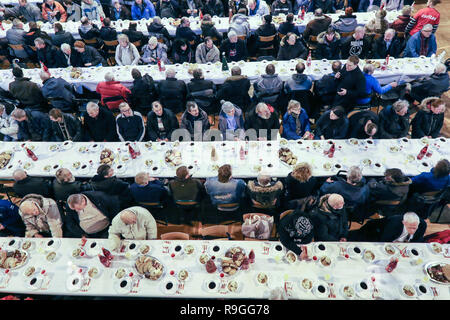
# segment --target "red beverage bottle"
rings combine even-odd
[[[99,254],[98,257],[99,255],[99,259],[102,264],[106,267],[110,267],[111,263],[109,259],[108,259],[104,256]]]
[[[5,30],[1,21],[0,22],[0,26],[1,30]]]
[[[311,59],[312,61],[311,55],[311,51],[310,49],[307,59],[307,67],[310,67],[311,65]]]
[[[110,252],[110,251],[102,247],[102,251],[104,255],[108,260],[112,260],[114,258]]]
[[[420,160],[426,155],[428,148],[428,144],[424,146],[421,150],[417,156],[417,159]]]
[[[255,254],[253,250],[254,249],[252,249],[249,254],[249,261],[250,263],[254,263],[255,259]]]
[[[245,145],[245,149],[244,152],[245,150],[245,155],[248,155],[249,146],[249,142],[247,141],[246,141]]]
[[[397,267],[398,262],[398,258],[393,258],[387,266],[386,269],[386,271],[390,273],[391,272]]]
[[[385,63],[386,67],[389,63],[389,57],[390,59],[389,53],[386,57]]]
[[[34,161],[37,161],[38,159],[37,157],[32,150],[27,147],[25,147],[26,151],[27,151],[27,155]]]
[[[229,12],[229,24],[231,21],[232,17],[233,13],[232,15],[232,10],[230,7]]]
[[[200,20],[203,20],[203,14],[201,10],[199,10],[199,16]]]
[[[130,143],[128,146],[129,152],[131,156],[132,159],[135,159],[137,156],[134,150],[131,145]]]
[[[334,142],[330,148],[329,152],[328,153],[328,157],[331,158],[334,156],[335,149],[335,145]]]
[[[249,269],[249,265],[250,263],[248,258],[246,258],[248,257],[244,258],[243,263],[242,261],[241,268],[242,270],[246,270]]]
[[[301,18],[303,21],[305,14],[305,10],[304,6],[302,6],[301,14]]]
[[[245,152],[243,146],[241,146],[240,151],[240,160],[244,160],[245,158]]]

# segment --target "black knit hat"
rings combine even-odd
[[[264,19],[267,24],[270,24],[272,21],[272,16],[270,15],[266,15],[265,14]]]
[[[19,78],[23,77],[23,73],[22,69],[18,67],[14,67],[12,71],[14,77]]]
[[[333,111],[333,112],[336,116],[340,118],[345,115],[345,111],[343,107],[339,106],[334,107],[331,111]]]

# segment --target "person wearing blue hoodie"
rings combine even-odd
[[[222,108],[219,114],[219,130],[221,131],[223,140],[243,140],[245,131],[244,123],[243,114],[242,110],[231,102],[222,100]]]
[[[19,213],[19,209],[16,205],[11,202],[7,200],[0,200],[0,236],[3,237],[11,236],[18,237],[25,237],[25,226],[21,217]]]
[[[363,72],[364,76],[366,80],[366,91],[367,97],[358,99],[357,102],[358,105],[365,105],[370,103],[371,99],[372,92],[374,91],[379,94],[384,94],[389,91],[393,88],[397,87],[397,83],[395,81],[383,86],[381,86],[378,80],[373,76],[374,71],[374,67],[371,63],[364,65]]]
[[[248,7],[248,15],[251,16],[259,15],[259,16],[263,17],[270,14],[270,9],[267,3],[263,0],[249,0],[247,7]]]
[[[212,203],[215,207],[218,204],[224,204],[239,203],[245,195],[246,187],[246,183],[241,179],[236,179],[232,178],[232,168],[228,163],[219,167],[218,172],[218,176],[214,177],[208,178],[205,183],[205,188],[207,193],[210,197]]]
[[[411,177],[412,182],[411,187],[411,192],[417,192],[421,193],[442,190],[450,185],[450,162],[446,159],[442,159],[428,172],[423,172],[416,176]]]
[[[421,31],[416,33],[408,39],[404,53],[404,57],[418,57],[422,56],[431,57],[431,55],[436,54],[437,48],[436,37],[432,32],[434,27],[430,24],[426,24]]]
[[[131,12],[132,20],[137,20],[153,18],[156,14],[156,12],[153,4],[148,0],[135,0],[135,2],[132,6],[131,8]]]
[[[305,136],[309,136],[311,129],[308,115],[305,110],[301,106],[299,102],[295,100],[290,100],[287,109],[287,111],[283,117],[283,123],[282,121],[283,128],[282,137],[289,140],[296,140],[304,138]]]

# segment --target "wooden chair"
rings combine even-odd
[[[283,39],[286,35],[279,32],[278,31],[277,37],[278,35],[278,40],[281,41],[282,39],[282,37]]]
[[[405,32],[397,32],[397,37],[401,39],[405,38]]]
[[[162,38],[158,38],[157,41],[160,43],[164,44],[165,42],[164,43],[164,38],[160,37]]]
[[[90,45],[95,48],[95,49],[100,50],[103,48],[103,44],[101,44],[99,40],[97,38],[93,38],[91,39],[83,39],[83,40],[86,45]]]
[[[164,207],[162,203],[160,202],[138,202],[139,206],[141,206],[145,208],[151,212],[155,219],[156,220],[162,220],[160,219],[155,217],[155,214],[160,212]],[[167,226],[168,225],[167,216],[164,216],[164,221],[161,223]]]
[[[235,211],[239,209],[240,205],[239,203],[229,203],[225,204],[219,204],[217,205],[217,209],[220,211],[227,211],[227,212],[231,211]]]
[[[229,226],[221,225],[212,225],[214,226],[205,227],[200,229],[200,233],[203,239],[206,240],[212,240],[210,239],[219,240],[233,240],[231,235],[229,231]]]
[[[341,37],[342,38],[352,36],[354,33],[354,31],[350,32],[344,32],[340,33]]]
[[[375,35],[374,33],[373,40],[376,40],[383,36],[383,34],[376,33]]]
[[[162,234],[161,235],[161,240],[189,240],[189,234],[182,232],[170,232]]]
[[[17,45],[12,44],[8,44],[8,46],[14,50],[25,50],[23,45],[21,44],[15,44]]]
[[[347,117],[349,118],[354,114],[359,112],[363,110],[352,110],[348,115]]]
[[[288,210],[287,210],[281,213],[280,216],[280,221],[286,216],[293,213],[295,211],[292,209]]]
[[[246,36],[244,35],[240,36],[238,36],[238,39],[242,39],[240,40],[246,41]]]
[[[176,207],[181,210],[183,215],[187,215],[191,214],[194,209],[196,209],[200,208],[200,217],[198,214],[197,217],[199,220],[202,215],[203,211],[203,207],[200,202],[193,200],[176,200],[175,203]],[[182,216],[178,217],[181,218],[181,217]]]
[[[274,42],[276,35],[271,35],[273,36],[266,36],[268,37],[260,36],[259,35],[258,40],[260,43],[258,50],[270,50],[274,49]]]

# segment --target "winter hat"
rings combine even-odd
[[[230,101],[221,100],[222,107],[222,111],[225,113],[229,113],[235,108],[233,103],[229,102]]]
[[[265,14],[264,19],[267,24],[270,24],[272,21],[272,16],[270,15],[266,15]]]
[[[156,37],[154,36],[153,36],[149,39],[148,44],[150,45],[154,45],[158,43],[156,42],[158,42]]]
[[[332,109],[332,110],[335,115],[340,118],[345,115],[345,111],[341,106],[337,106]]]
[[[12,71],[14,77],[19,78],[23,77],[23,71],[22,69],[18,67],[14,67]]]

